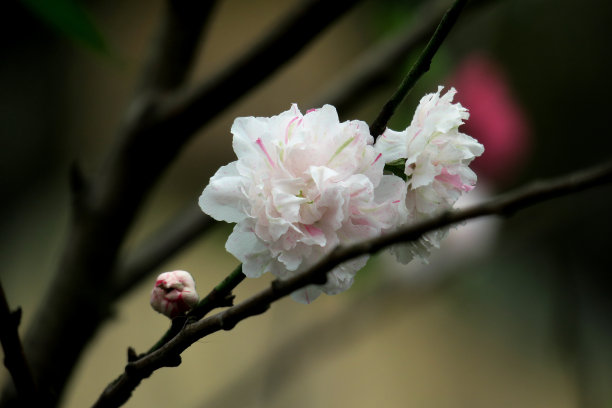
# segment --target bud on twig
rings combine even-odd
[[[154,310],[171,318],[184,314],[193,308],[199,302],[199,297],[195,289],[195,282],[191,275],[186,271],[176,270],[178,271],[167,272],[160,274],[151,293],[150,303]]]

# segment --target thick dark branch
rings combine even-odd
[[[74,166],[72,174],[73,205],[68,235],[56,273],[31,325],[24,338],[24,347],[40,392],[49,392],[49,406],[56,405],[63,392],[66,383],[84,347],[95,333],[101,322],[110,316],[112,301],[110,279],[119,250],[138,210],[151,187],[172,157],[159,164],[154,162],[144,163],[142,156],[148,157],[149,143],[139,137],[139,129],[148,126],[155,106],[156,94],[182,82],[187,73],[210,3],[172,0],[168,8],[169,15],[159,40],[153,45],[158,48],[148,62],[156,66],[145,67],[144,79],[141,83],[139,92],[131,105],[104,167],[90,180],[86,180]],[[15,403],[15,392],[8,386],[2,400],[8,406]],[[175,41],[185,41],[177,50]],[[178,60],[163,60],[172,56]],[[74,330],[75,321],[80,330]],[[169,157],[177,152],[169,151]]]
[[[181,85],[189,74],[203,28],[215,5],[217,0],[188,1],[180,0],[166,0],[163,20],[154,39],[154,43],[145,65],[144,71],[137,89],[137,94],[144,95],[171,90]]]
[[[340,0],[331,2],[323,0],[304,0],[267,35],[259,42],[250,48],[248,52],[216,75],[196,88],[167,100],[158,114],[160,118],[154,125],[156,129],[171,129],[172,133],[160,133],[158,142],[167,145],[171,144],[180,146],[190,136],[240,97],[269,77],[286,62],[296,55],[320,33],[356,4],[359,0]]]
[[[381,135],[384,131],[388,122],[408,93],[420,77],[429,70],[433,57],[456,22],[463,8],[468,0],[457,0],[445,14],[432,37],[414,65],[404,79],[397,90],[390,99],[383,107],[378,116],[370,127],[371,134],[376,138]]]
[[[148,276],[156,268],[216,223],[214,219],[203,213],[197,205],[193,203],[156,231],[137,248],[130,253],[124,260],[120,261],[116,269],[115,280],[113,287],[113,294],[115,298],[120,297]]]
[[[350,246],[341,246],[336,248],[309,270],[285,280],[274,280],[270,287],[237,305],[195,323],[186,325],[183,330],[158,350],[137,361],[128,363],[125,373],[107,387],[96,404],[95,407],[114,407],[122,404],[140,382],[161,367],[170,366],[183,351],[196,341],[212,333],[222,330],[230,330],[239,322],[249,317],[265,312],[272,303],[307,285],[324,283],[328,272],[341,263],[364,254],[373,254],[386,247],[397,243],[414,241],[426,233],[457,224],[467,220],[490,215],[508,216],[521,209],[541,202],[612,182],[612,161],[601,166],[545,182],[538,182],[531,185],[500,196],[484,203],[464,210],[443,213],[439,216],[380,237]]]
[[[4,351],[4,364],[11,375],[19,398],[24,405],[35,403],[38,395],[35,382],[26,359],[18,332],[18,328],[21,318],[21,308],[11,313],[2,284],[0,282],[0,342]]]

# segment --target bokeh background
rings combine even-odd
[[[612,300],[609,287],[612,189],[603,187],[540,205],[503,220],[477,221],[455,231],[428,264],[397,265],[387,256],[374,257],[348,293],[322,297],[307,307],[284,299],[263,316],[248,319],[230,332],[217,333],[200,341],[184,353],[181,367],[161,370],[142,383],[126,406],[243,407],[372,407],[612,407]],[[100,52],[47,26],[20,2],[7,2],[1,15],[0,116],[2,198],[0,276],[11,306],[22,305],[25,326],[32,324],[33,312],[52,276],[62,247],[69,211],[68,168],[75,160],[90,174],[100,165],[126,109],[163,4],[159,1],[92,2],[82,2],[108,46],[109,52]],[[472,2],[435,59],[431,71],[420,81],[390,125],[399,130],[408,125],[419,98],[441,85],[458,87],[458,97],[473,115],[465,131],[482,140],[488,150],[475,162],[480,184],[469,198],[475,202],[530,180],[556,176],[611,158],[612,138],[609,129],[612,61],[610,55],[612,4],[604,0],[494,0]],[[229,129],[236,116],[273,116],[297,102],[304,112],[366,52],[448,1],[368,1],[361,3],[312,44],[306,51],[199,132],[163,177],[137,222],[127,246],[132,246],[197,197],[216,168],[234,159]],[[71,408],[91,405],[105,386],[123,370],[127,346],[143,352],[166,330],[169,321],[151,310],[147,299],[152,283],[136,288],[116,307],[116,317],[103,326],[76,369],[63,405]],[[205,36],[192,77],[194,83],[218,71],[280,20],[294,3],[277,0],[220,0]],[[200,293],[205,293],[237,264],[222,248],[231,226],[218,225],[155,272],[182,268],[194,274]],[[340,118],[371,121],[417,54],[389,67],[385,79],[359,97]],[[239,300],[265,287],[270,278],[247,281],[235,291]],[[9,376],[3,366],[0,379]]]

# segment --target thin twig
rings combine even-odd
[[[398,33],[380,42],[363,54],[324,89],[320,94],[313,98],[307,106],[314,107],[330,104],[336,107],[337,111],[344,114],[367,101],[371,93],[394,80],[397,69],[415,50],[432,36],[444,14],[448,1],[424,2],[412,20],[414,22]],[[466,8],[463,13],[474,12],[498,0],[481,0],[470,3],[470,7]],[[445,3],[443,7],[440,3]]]
[[[194,322],[200,320],[211,311],[218,307],[229,306],[233,306],[233,297],[231,293],[245,278],[242,268],[242,264],[240,264],[221,282],[216,286],[184,317],[174,319],[170,328],[162,337],[146,354],[150,354],[160,348],[176,335],[181,330],[185,323]]]
[[[446,9],[441,7],[440,2],[429,2],[424,3],[416,13],[416,17],[412,19],[412,23],[399,32],[381,41],[359,56],[357,60],[344,70],[318,95],[309,102],[308,107],[318,107],[328,103],[335,106],[338,112],[346,113],[358,104],[368,100],[368,94],[377,88],[393,80],[393,74],[406,58],[415,51],[416,47],[426,42],[434,32]],[[446,6],[449,1],[444,1]]]
[[[193,343],[210,334],[222,330],[231,330],[239,322],[249,317],[265,312],[272,303],[307,285],[324,283],[328,272],[340,264],[353,258],[367,254],[373,254],[386,247],[397,243],[414,241],[426,233],[479,217],[493,215],[508,216],[523,208],[548,200],[584,190],[596,186],[612,182],[612,161],[603,165],[548,181],[536,183],[490,200],[482,204],[462,210],[444,213],[437,217],[371,240],[349,246],[341,246],[337,247],[310,269],[286,280],[276,280],[266,289],[237,305],[192,324],[188,324],[173,338],[158,350],[141,359],[128,363],[124,373],[106,388],[94,407],[115,407],[127,400],[136,386],[160,367],[176,365],[176,358]]]
[[[383,107],[381,111],[370,127],[371,134],[376,138],[381,135],[384,131],[388,122],[398,107],[420,77],[429,70],[433,57],[456,22],[463,8],[468,0],[457,0],[445,14],[439,24],[431,39],[396,91],[390,99]]]
[[[10,373],[17,392],[18,396],[23,404],[32,403],[36,401],[38,393],[35,381],[33,377],[23,349],[21,341],[19,337],[18,328],[21,317],[21,309],[11,313],[2,284],[0,283],[0,342],[4,351],[4,364]]]

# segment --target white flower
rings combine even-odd
[[[233,146],[237,160],[219,169],[201,195],[199,203],[203,211],[218,220],[237,223],[226,244],[226,249],[243,263],[243,272],[250,277],[257,277],[268,271],[281,278],[289,277],[308,268],[339,244],[346,244],[377,236],[402,221],[401,201],[405,195],[405,186],[402,180],[394,176],[382,176],[384,162],[372,146],[373,140],[366,123],[359,121],[339,122],[335,108],[330,105],[301,114],[295,103],[289,110],[271,118],[257,117],[238,117],[232,126]],[[331,295],[347,289],[352,285],[355,272],[366,264],[367,255],[341,265],[328,274],[327,284],[320,286],[310,286],[292,295],[296,300],[311,302],[322,291]]]
[[[405,201],[409,216],[406,222],[411,223],[422,220],[452,207],[462,193],[472,190],[476,182],[476,175],[468,166],[473,159],[483,153],[484,147],[473,138],[460,132],[458,128],[469,116],[468,111],[458,103],[452,103],[456,90],[452,87],[444,96],[439,95],[444,87],[439,86],[436,93],[426,95],[421,99],[410,126],[403,131],[399,132],[387,129],[377,141],[375,147],[383,156],[385,162],[394,165],[402,165],[408,187]],[[437,247],[445,234],[442,230],[425,235],[419,242],[409,245],[396,246],[394,249],[400,261],[407,262],[414,256],[423,258],[431,247]]]
[[[192,309],[199,302],[199,297],[195,289],[195,281],[189,273],[178,269],[177,271],[167,272],[160,274],[151,293],[150,303],[154,310],[171,318],[181,315]]]

